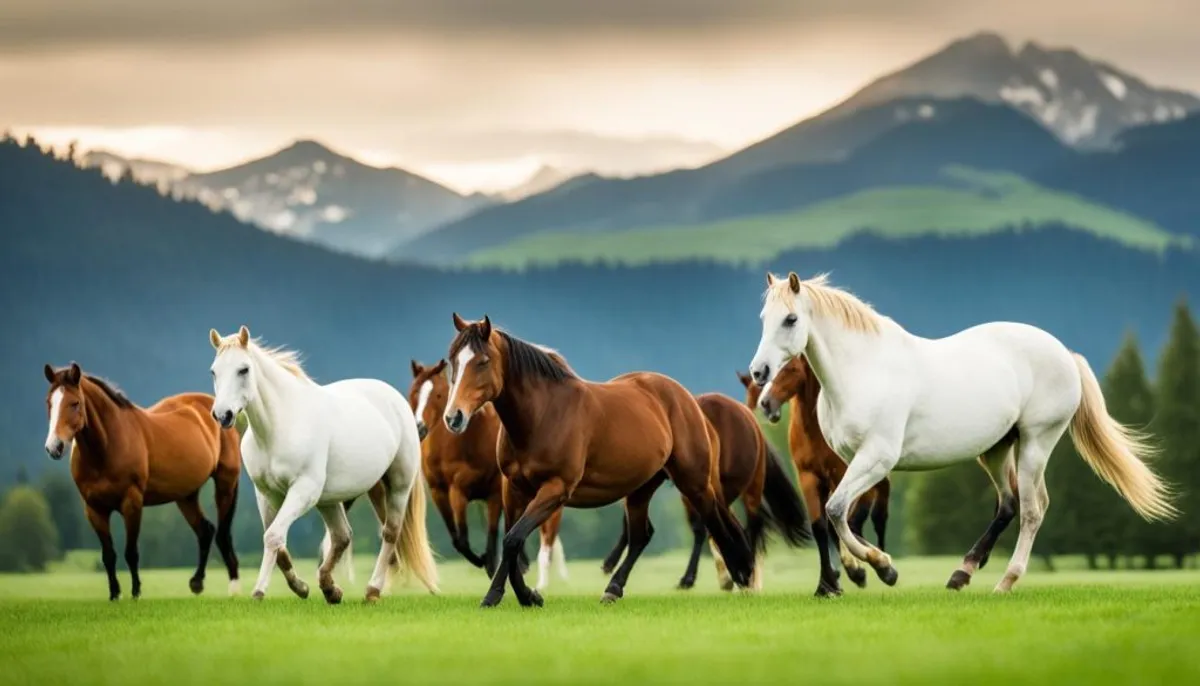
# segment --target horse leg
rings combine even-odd
[[[762,511],[763,497],[762,480],[756,480],[742,496],[742,500],[747,516],[747,533],[751,551],[755,558],[754,568],[751,578],[749,590],[758,591],[762,589],[761,563],[765,552],[766,542],[765,528],[766,521]]]
[[[474,553],[471,548],[469,538],[469,530],[467,512],[469,500],[464,490],[457,484],[451,484],[449,491],[449,497],[455,529],[455,547],[469,563],[479,568],[486,568],[485,560]]]
[[[368,497],[380,527],[379,532],[382,537],[383,528],[386,524],[388,515],[387,489],[381,480],[368,491]],[[397,553],[392,564],[397,567],[400,565],[399,554]],[[353,561],[351,560],[348,566],[353,567]],[[353,583],[353,578],[350,574],[350,583]]]
[[[856,537],[863,538],[864,534],[865,525],[870,515],[871,510],[874,504],[874,488],[866,492],[863,496],[859,498],[852,509],[849,521],[850,528]]]
[[[318,511],[325,523],[330,543],[328,553],[324,558],[318,572],[318,583],[328,604],[340,604],[343,592],[336,584],[333,577],[333,571],[350,544],[353,534],[344,505],[338,502],[332,505],[319,506]]]
[[[898,574],[891,562],[890,556],[853,534],[848,525],[848,515],[851,504],[877,483],[887,476],[898,460],[899,451],[889,444],[876,439],[869,439],[859,450],[849,465],[845,474],[826,505],[826,511],[842,544],[853,556],[870,564],[884,583],[890,586],[896,583]]]
[[[515,523],[528,503],[528,498],[522,494],[516,495],[517,499],[516,503],[510,506],[509,501],[512,492],[511,485],[508,479],[502,477],[502,485],[501,489],[504,512],[506,533]],[[531,562],[523,545],[518,552],[517,561],[522,574],[528,571]]]
[[[876,535],[879,549],[886,552],[886,528],[889,515],[890,491],[891,482],[889,478],[885,478],[874,488],[874,504],[871,509],[871,522]]]
[[[216,528],[204,517],[203,510],[199,502],[199,490],[176,502],[181,513],[197,537],[199,552],[199,561],[195,573],[189,581],[189,587],[192,593],[197,595],[203,592],[206,573],[206,567]]]
[[[561,544],[558,540],[558,533],[561,523],[563,509],[559,508],[544,522],[539,526],[541,542],[538,558],[538,581],[535,588],[539,593],[548,588],[550,572],[556,547],[561,551]],[[565,566],[565,561],[559,561],[559,574],[564,579],[568,578]]]
[[[825,501],[817,474],[807,470],[798,470],[800,488],[807,508],[814,539],[819,557],[820,573],[819,582],[815,595],[819,597],[842,595],[840,586],[838,573],[832,565],[830,533],[823,505]]]
[[[666,479],[666,473],[660,470],[650,480],[628,495],[625,501],[626,518],[629,544],[627,555],[611,579],[601,599],[604,604],[612,603],[621,598],[630,572],[653,536],[654,530],[649,518],[649,507],[653,495]]]
[[[602,563],[601,569],[603,574],[610,575],[619,563],[624,552],[628,544],[628,522],[623,512],[622,524],[620,534],[614,547],[606,557]]]
[[[452,494],[455,490],[453,486],[449,489],[431,488],[431,496],[435,505],[442,517],[450,537],[453,546],[472,566],[483,567],[483,562],[473,554],[468,545],[463,545],[462,537],[459,530],[460,515],[455,509],[452,499]],[[463,510],[461,518],[465,519],[465,504],[462,504]]]
[[[1066,428],[1066,422],[1048,431],[1028,435],[1022,430],[1017,441],[1017,490],[1019,494],[1020,528],[1017,542],[1005,574],[993,590],[1002,593],[1009,592],[1026,570],[1037,533],[1049,504],[1049,498],[1044,479],[1044,474],[1050,451],[1061,437]]]
[[[961,567],[953,573],[946,585],[948,589],[959,590],[969,584],[973,573],[985,565],[996,542],[1015,516],[1018,503],[1018,499],[1012,488],[1016,475],[1012,452],[1013,443],[1009,441],[997,445],[978,459],[980,465],[988,474],[997,492],[997,505],[993,519],[983,534],[965,556]]]
[[[129,488],[122,501],[120,509],[124,523],[126,543],[125,550],[125,559],[131,575],[131,595],[135,600],[140,596],[141,586],[139,568],[138,538],[140,533],[143,505],[143,494],[135,488]]]
[[[529,498],[521,491],[512,487],[506,478],[502,484],[504,515],[506,524],[505,543],[501,552],[501,559],[497,570],[493,573],[488,591],[481,603],[481,607],[493,607],[499,604],[504,595],[510,574],[510,567],[515,566],[520,567],[519,554],[515,554],[507,544],[509,534],[524,512],[529,502]],[[520,543],[519,550],[523,550],[524,544]]]
[[[239,488],[239,473],[235,470],[223,470],[219,465],[216,481],[215,495],[217,511],[217,524],[215,538],[216,545],[226,567],[229,580],[229,595],[237,595],[240,591],[239,564],[233,542],[232,531]]]
[[[707,445],[689,445],[677,443],[675,447],[676,452],[669,457],[664,469],[683,497],[687,499],[702,519],[709,534],[725,561],[736,584],[743,586],[749,586],[753,572],[753,556],[744,530],[725,502],[717,496],[718,483],[714,483],[712,479],[715,474],[713,461],[718,459],[719,445],[715,432],[710,423],[707,428]]]
[[[112,536],[110,523],[111,511],[102,511],[97,509],[90,504],[85,503],[87,518],[101,543],[102,559],[108,579],[110,602],[118,599],[120,595],[120,587],[116,572],[116,554]]]
[[[495,573],[498,562],[498,551],[500,520],[503,507],[503,497],[498,490],[489,495],[487,502],[487,538],[484,559],[484,568],[489,578]]]
[[[687,590],[693,588],[696,580],[701,552],[707,538],[707,535],[702,518],[695,511],[685,499],[684,506],[688,523],[693,535],[693,544],[687,567],[677,586],[680,590]],[[628,536],[624,532],[623,537]]]
[[[306,599],[309,593],[309,586],[297,576],[290,555],[285,546],[273,551],[265,549],[259,575],[255,585],[252,597],[256,599],[263,599],[268,587],[272,571],[277,564],[290,588],[299,598]],[[265,530],[269,530],[277,516],[277,511],[264,495],[256,489],[255,495],[262,522]]]
[[[538,592],[529,588],[524,581],[523,574],[516,563],[517,551],[523,547],[528,536],[560,508],[564,505],[568,498],[567,486],[562,479],[554,478],[543,482],[520,516],[504,537],[504,559],[509,563],[501,565],[502,569],[507,566],[509,579],[519,603],[523,606],[542,606],[543,600]],[[484,601],[485,607],[492,594],[491,590]]]

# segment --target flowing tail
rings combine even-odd
[[[413,482],[400,532],[397,550],[400,564],[406,572],[410,572],[432,593],[438,593],[438,574],[426,527],[426,498],[423,485],[419,479]],[[392,576],[399,570],[394,567],[389,569]]]
[[[763,437],[766,448],[766,469],[763,494],[765,507],[761,510],[768,525],[779,533],[791,547],[803,547],[813,540],[811,526],[805,502],[796,489],[792,480],[784,469],[780,457],[772,444]],[[765,537],[759,537],[760,548],[765,546]]]
[[[1144,459],[1153,455],[1153,450],[1144,434],[1119,423],[1109,416],[1101,387],[1085,358],[1073,353],[1081,377],[1082,391],[1081,401],[1070,426],[1073,441],[1083,458],[1100,478],[1109,484],[1146,520],[1168,520],[1177,517],[1178,511],[1171,502],[1171,488],[1144,463]]]

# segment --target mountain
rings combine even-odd
[[[185,167],[165,162],[134,158],[127,158],[112,152],[101,150],[93,150],[84,154],[79,162],[86,168],[100,168],[107,177],[115,182],[127,169],[133,179],[141,183],[166,189],[188,176],[191,172]]]
[[[1090,58],[1071,48],[1047,48],[1030,41],[1015,51],[1002,36],[985,32],[953,42],[941,50],[909,66],[875,80],[829,112],[831,116],[907,96],[972,97],[989,102],[1006,102],[1031,114],[1069,144],[1091,147],[1106,146],[1123,128],[1150,122],[1165,122],[1181,118],[1200,108],[1200,99],[1190,93],[1152,86],[1139,78],[1112,65]]]
[[[403,169],[371,167],[310,140],[301,140],[266,157],[220,171],[191,175],[176,184],[181,192],[214,207],[230,210],[235,216],[275,232],[289,235],[343,252],[370,257],[380,256],[392,245],[412,238],[445,222],[464,215],[491,201],[479,195],[466,196]]]
[[[553,188],[573,177],[573,175],[563,170],[544,164],[525,180],[517,185],[500,193],[500,197],[506,201],[513,201],[544,192]]]

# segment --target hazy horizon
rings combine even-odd
[[[219,0],[180,14],[147,0],[122,0],[102,9],[82,0],[17,0],[0,27],[0,87],[9,96],[0,101],[0,125],[59,146],[76,139],[80,147],[175,163],[200,172],[227,167],[270,153],[296,139],[311,138],[372,165],[402,167],[464,192],[502,190],[519,184],[543,166],[626,175],[703,164],[830,107],[874,79],[935,51],[951,41],[983,30],[1000,32],[1014,47],[1031,40],[1047,46],[1068,46],[1130,72],[1152,84],[1200,92],[1200,45],[1188,34],[1182,0],[1147,0],[1135,8],[1114,1],[1054,6],[1020,0],[999,12],[989,3],[940,0],[791,3],[782,1],[645,0],[604,5],[542,0],[450,0],[441,3],[308,0],[266,0],[246,7]]]

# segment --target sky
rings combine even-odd
[[[464,191],[493,191],[518,184],[542,166],[626,174],[703,164],[833,105],[875,78],[977,30],[998,30],[1016,44],[1031,39],[1045,45],[1075,47],[1157,84],[1200,91],[1200,43],[1193,35],[1196,0],[1061,0],[1011,0],[1005,4],[967,0],[217,0],[184,4],[159,0],[4,0],[0,16],[0,126],[59,145],[77,139],[84,149],[97,147],[209,171],[269,153],[296,138],[314,138],[371,164],[400,166]]]

